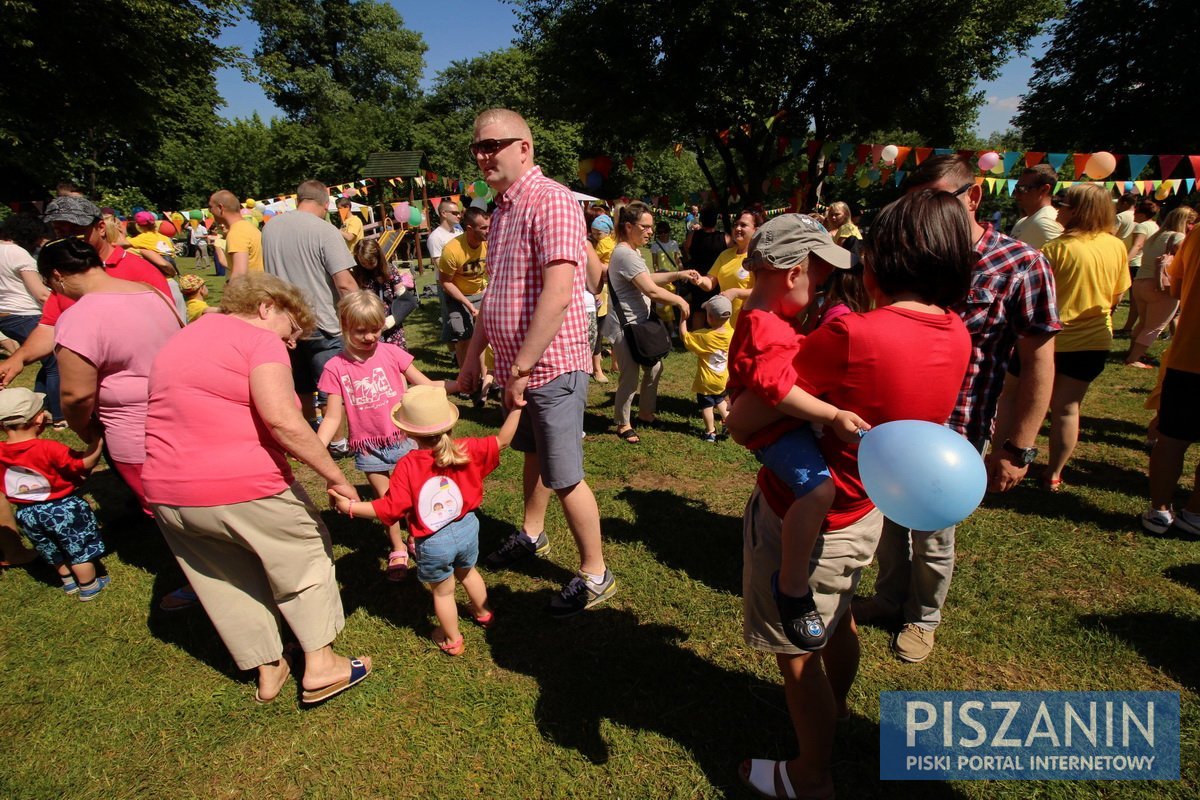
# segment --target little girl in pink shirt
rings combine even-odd
[[[344,350],[328,361],[318,382],[318,388],[328,394],[328,405],[317,436],[326,446],[336,437],[344,418],[348,424],[350,448],[354,455],[356,468],[365,473],[372,487],[381,499],[387,493],[390,475],[396,463],[416,446],[392,423],[390,411],[400,400],[408,385],[430,385],[443,387],[449,392],[458,391],[455,381],[431,381],[413,363],[413,356],[400,347],[380,341],[386,322],[387,309],[377,295],[367,291],[359,291],[343,297],[337,307],[344,343]],[[400,523],[387,527],[391,548],[385,573],[390,581],[402,581],[407,575],[409,556]]]

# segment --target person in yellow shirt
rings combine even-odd
[[[244,218],[241,213],[241,203],[233,193],[227,190],[220,190],[210,197],[209,208],[214,217],[225,223],[227,230],[224,249],[230,280],[250,272],[262,272],[264,268],[261,231],[250,221]]]
[[[731,301],[732,309],[731,328],[735,328],[743,304],[754,286],[753,273],[745,269],[744,263],[750,241],[759,227],[765,223],[765,215],[756,208],[747,208],[738,215],[734,223],[732,234],[733,246],[720,253],[709,271],[695,286],[703,292],[719,291]]]
[[[187,322],[191,323],[210,310],[205,300],[208,294],[208,289],[201,275],[189,274],[181,277],[179,281],[180,288],[186,303]]]
[[[715,414],[719,416],[724,426],[728,411],[727,393],[728,367],[728,351],[733,332],[730,322],[733,311],[731,301],[723,295],[716,295],[702,305],[710,328],[689,332],[686,317],[680,319],[680,336],[685,347],[697,356],[697,366],[693,387],[705,426],[704,441],[716,444]]]
[[[351,252],[353,252],[355,245],[364,238],[364,227],[362,219],[352,212],[352,201],[346,197],[338,198],[336,205],[341,222],[340,232]]]
[[[174,244],[170,238],[158,232],[156,219],[150,211],[139,211],[134,215],[135,235],[127,236],[126,245],[128,249],[135,250],[158,266],[158,260],[164,261],[170,265],[170,271],[165,272],[168,276],[177,273]]]
[[[1062,484],[1061,474],[1078,441],[1080,407],[1090,385],[1103,371],[1113,338],[1111,310],[1131,284],[1127,253],[1123,243],[1111,233],[1116,227],[1115,213],[1108,193],[1098,184],[1087,183],[1074,185],[1066,190],[1060,203],[1059,221],[1064,227],[1063,235],[1047,243],[1041,250],[1051,264],[1056,286],[1056,303],[1063,330],[1055,336],[1055,372],[1050,407],[1051,421],[1048,464],[1041,480],[1045,488],[1056,492]]]
[[[486,260],[486,243],[490,222],[488,214],[482,209],[473,206],[467,209],[462,219],[464,234],[453,239],[444,246],[438,267],[438,279],[446,300],[446,313],[443,323],[443,339],[453,345],[459,367],[463,366],[474,332],[475,322],[487,283]]]
[[[611,216],[603,212],[601,208],[593,206],[585,212],[585,217],[588,221],[588,239],[603,267],[599,294],[595,295],[597,327],[598,332],[593,350],[593,380],[599,383],[607,383],[608,379],[603,368],[603,356],[604,340],[608,335],[606,322],[609,311],[608,304],[609,295],[608,282],[603,276],[607,271],[609,263],[616,245],[614,234],[614,224]]]

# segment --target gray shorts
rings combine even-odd
[[[327,362],[344,348],[343,336],[328,333],[317,328],[310,337],[299,339],[295,348],[289,351],[296,392],[313,394],[317,390],[317,383]]]
[[[575,371],[562,374],[544,385],[525,391],[526,404],[511,445],[514,450],[529,453],[535,453],[539,456],[541,480],[549,488],[554,490],[574,486],[584,480],[582,439],[589,377],[585,371]]]
[[[771,589],[771,575],[779,569],[781,554],[782,521],[773,511],[757,486],[747,504],[743,520],[743,637],[748,646],[758,650],[795,655],[801,653],[785,636]],[[882,533],[883,515],[877,508],[846,528],[822,533],[814,544],[809,580],[816,606],[831,636],[849,609],[863,569],[870,564]]]
[[[446,311],[443,326],[443,339],[447,342],[452,343],[470,340],[473,336],[475,325],[475,319],[465,305],[450,297],[445,297]],[[477,309],[483,298],[483,293],[467,296],[467,298]]]

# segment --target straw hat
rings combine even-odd
[[[401,401],[392,410],[392,420],[396,427],[411,436],[432,436],[447,432],[454,427],[459,418],[459,411],[457,406],[450,402],[444,388],[425,385],[412,386],[406,391]]]

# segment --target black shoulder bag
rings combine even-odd
[[[656,315],[651,314],[646,322],[632,323],[627,321],[618,295],[613,285],[610,273],[607,277],[611,292],[611,304],[615,308],[618,320],[621,324],[624,337],[634,361],[643,366],[653,366],[660,362],[671,350],[671,340],[667,328]]]

